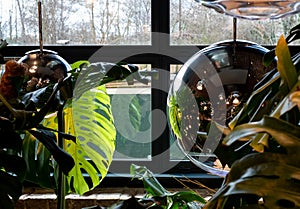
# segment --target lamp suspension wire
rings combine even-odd
[[[38,21],[39,27],[39,38],[40,52],[42,55],[43,51],[43,41],[42,26],[42,4],[41,0],[39,0],[38,3],[38,17],[39,23]]]
[[[237,38],[237,19],[235,16],[233,19],[233,63],[235,66],[236,58],[236,54]]]

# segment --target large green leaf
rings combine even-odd
[[[151,195],[157,196],[166,195],[170,194],[170,192],[165,189],[158,181],[154,176],[154,174],[144,166],[140,166],[133,164],[130,167],[130,174],[137,178],[138,178],[141,180],[143,180],[145,190]]]
[[[117,64],[111,63],[100,62],[98,63],[93,63],[89,65],[85,68],[82,68],[78,76],[74,90],[74,96],[75,98],[79,98],[83,93],[89,91],[89,90],[97,87],[112,81],[125,79],[130,76],[134,72],[135,68],[129,66],[129,69]],[[137,76],[135,76],[139,79],[143,79]],[[137,75],[139,75],[138,72]]]
[[[66,150],[74,157],[76,165],[70,173],[68,178],[70,183],[72,178],[72,180],[75,191],[82,194],[88,190],[87,184],[82,178],[83,172],[87,172],[92,180],[92,188],[98,185],[102,179],[106,176],[110,164],[111,164],[115,146],[116,131],[113,122],[113,118],[111,110],[110,99],[109,95],[107,94],[104,86],[100,86],[90,91],[84,92],[79,99],[73,100],[72,105],[72,110],[73,126],[68,126],[68,131],[73,129],[77,140],[76,145],[73,143],[67,143]],[[68,109],[68,114],[72,113]],[[88,161],[90,160],[94,163],[92,164]],[[101,175],[99,179],[99,174]]]
[[[207,201],[192,191],[185,191],[173,192],[175,193],[170,192],[161,185],[155,177],[153,173],[148,169],[144,166],[140,166],[132,164],[130,168],[130,174],[139,179],[143,181],[145,190],[147,191],[147,196],[153,199],[156,203],[158,207],[157,208],[176,209],[180,208],[185,209],[192,208],[192,203],[202,203],[203,205]],[[154,205],[153,209],[156,208]]]
[[[276,47],[275,52],[278,59],[277,66],[279,72],[281,77],[288,86],[290,90],[291,89],[292,89],[298,79],[297,73],[294,65],[292,61],[289,49],[285,39],[283,36],[281,36]]]
[[[26,171],[26,178],[24,178],[28,181],[33,182],[43,187],[49,188],[53,188],[54,187],[53,183],[53,179],[51,177],[51,173],[53,170],[53,165],[51,162],[51,154],[42,143],[38,141],[35,137],[28,132],[25,132],[25,135],[23,141],[23,150],[22,155],[26,163],[27,168]]]
[[[95,89],[83,93],[80,98],[72,100],[72,103],[68,104],[64,110],[65,120],[65,132],[76,136],[76,143],[69,140],[65,142],[65,151],[69,153],[73,158],[75,162],[75,165],[68,175],[67,178],[70,188],[79,194],[82,194],[97,186],[106,175],[114,153],[116,132],[113,122],[110,103],[110,98],[107,94],[103,85]],[[56,115],[52,114],[45,118],[44,125],[49,128],[56,129],[57,125],[57,120]],[[91,186],[87,179],[87,175],[91,181]]]
[[[292,156],[289,156],[285,154],[265,153],[257,153],[255,154],[248,155],[234,163],[224,185],[214,196],[205,207],[205,209],[218,208],[218,209],[227,208],[243,208],[247,206],[249,208],[257,206],[260,199],[264,201],[263,205],[267,208],[288,208],[287,203],[295,206],[290,208],[299,208],[300,204],[299,198],[300,190],[299,179],[300,181],[300,168],[290,164],[290,160]]]
[[[53,157],[57,162],[60,166],[60,169],[67,175],[69,171],[73,168],[74,164],[73,158],[61,148],[57,145],[56,135],[52,132],[48,130],[38,129],[34,130],[29,130],[29,132],[39,140],[49,151]]]

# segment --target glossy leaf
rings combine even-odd
[[[235,163],[232,167],[232,172],[236,177],[229,176],[228,189],[224,195],[225,196],[243,194],[254,194],[259,197],[263,197],[265,202],[264,205],[270,208],[279,208],[279,200],[289,200],[295,203],[298,207],[300,203],[299,193],[300,194],[299,184],[300,176],[300,168],[289,164],[290,158],[284,154],[277,154],[265,153],[263,154],[259,154],[248,156]]]
[[[299,110],[300,110],[300,90],[293,92],[290,96],[291,101],[297,105]]]
[[[286,200],[295,201],[295,205],[299,206],[299,192],[300,168],[289,164],[290,158],[287,154],[265,153],[257,153],[248,155],[234,163],[224,185],[221,188],[208,203],[204,208],[209,209],[235,208],[233,207],[244,208],[234,204],[234,203],[243,204],[256,208],[259,199],[261,198],[265,201],[263,205],[267,208],[286,208],[282,205],[281,205],[279,200]]]
[[[140,178],[138,179],[143,180],[144,186],[148,194],[156,196],[158,196],[170,194],[157,180],[154,176],[153,173],[144,166],[140,166],[133,164],[130,167],[130,174],[134,176],[136,178]]]
[[[298,149],[300,145],[300,127],[291,124],[285,121],[271,117],[265,116],[261,121],[245,124],[238,126],[224,139],[224,144],[229,145],[233,143],[241,138],[253,135],[259,133],[267,133],[273,136],[276,141],[280,144],[292,150],[294,149]]]
[[[93,63],[86,67],[88,68],[83,68],[78,76],[74,89],[74,96],[75,98],[79,98],[83,93],[109,82],[116,80],[122,80],[129,76],[131,73],[131,71],[122,66],[116,64],[100,62],[101,63]]]
[[[290,90],[291,90],[296,83],[298,79],[296,78],[298,77],[297,74],[295,67],[292,61],[289,49],[285,39],[283,36],[281,36],[276,47],[275,52],[278,60],[277,65],[277,67],[281,77],[288,86]]]
[[[110,103],[110,98],[107,94],[104,85],[93,90],[83,93],[79,99],[73,100],[72,104],[64,110],[65,116],[65,123],[66,133],[77,136],[76,144],[71,141],[65,141],[65,150],[72,155],[75,161],[75,165],[67,177],[71,187],[77,193],[82,194],[97,186],[106,175],[110,164],[111,164],[115,146],[116,131],[114,126]],[[86,172],[91,179],[92,185],[89,185],[84,176]]]
[[[66,152],[61,148],[58,145],[56,139],[56,135],[50,131],[44,130],[39,129],[41,130],[36,129],[38,130],[29,130],[30,133],[34,136],[46,147],[57,162],[64,173],[67,175],[69,171],[73,168],[74,164],[75,164],[73,158]]]
[[[171,209],[189,208],[188,203],[198,202],[203,204],[207,201],[192,191],[183,191],[171,193],[162,186],[155,177],[153,173],[145,167],[143,166],[139,166],[132,164],[130,168],[130,174],[134,176],[136,178],[138,178],[143,181],[145,190],[147,191],[147,196],[154,199],[156,203],[159,207]]]
[[[33,182],[37,182],[37,176],[36,160],[35,162],[36,156],[36,143],[38,143],[35,137],[33,137],[30,133],[26,132],[23,140],[23,150],[22,155],[26,163],[27,168],[26,171],[26,180]],[[50,161],[45,162],[46,163]]]
[[[42,143],[38,141],[35,137],[28,132],[27,131],[23,140],[23,151],[22,155],[26,163],[26,180],[37,184],[43,187],[49,188],[53,188],[54,187],[53,183],[53,179],[51,177],[51,173],[53,170],[53,165],[51,162],[51,156],[50,152],[46,149]]]
[[[36,165],[37,171],[37,181],[38,181],[40,186],[43,187],[47,188],[51,188],[54,186],[53,183],[53,179],[51,174],[53,171],[54,170],[52,166],[53,166],[51,162],[50,161],[52,156],[48,149],[41,143],[38,143],[38,146],[36,151],[37,159],[37,167]]]
[[[274,59],[276,55],[275,54],[275,49],[273,49],[264,54],[263,59],[263,64],[266,66],[270,66],[273,61],[274,63]]]
[[[90,64],[90,62],[86,60],[81,60],[77,61],[71,64],[71,68],[74,69],[79,69],[83,67],[84,66],[86,66]]]
[[[10,154],[6,152],[0,152],[0,168],[4,168],[6,172],[8,172],[12,173],[16,175],[20,181],[23,181],[25,176],[26,168],[26,164],[23,158],[19,156],[16,154]]]
[[[296,40],[300,39],[300,24],[297,25],[290,30],[290,34],[288,35],[286,39],[288,44],[289,43],[290,43]]]

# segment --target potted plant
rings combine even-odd
[[[270,64],[276,54],[277,67],[266,75],[262,81],[258,83],[249,99],[237,116],[229,124],[229,133],[223,141],[223,145],[227,147],[235,147],[235,150],[230,150],[232,155],[237,155],[239,159],[233,162],[225,162],[233,165],[222,186],[209,202],[205,205],[205,209],[219,208],[297,208],[300,206],[299,197],[300,192],[299,188],[299,152],[300,130],[299,123],[300,119],[299,108],[300,83],[299,78],[299,53],[291,57],[287,43],[289,43],[299,38],[299,25],[290,30],[291,31],[286,39],[281,36],[275,49],[266,54],[264,61],[266,65]],[[247,153],[242,152],[240,148],[245,145],[252,147],[251,151]],[[233,146],[238,142],[240,147]]]
[[[30,181],[43,187],[52,188],[63,196],[57,198],[65,198],[62,189],[82,194],[97,186],[105,176],[112,159],[115,143],[115,131],[109,97],[106,92],[104,84],[113,80],[134,79],[128,75],[135,73],[135,79],[142,79],[137,72],[138,68],[132,65],[106,63],[95,63],[91,64],[86,61],[80,61],[73,64],[72,69],[63,78],[48,82],[44,82],[46,76],[42,73],[46,71],[47,75],[56,73],[50,72],[48,68],[43,68],[40,72],[33,75],[28,73],[28,65],[12,60],[6,62],[5,71],[1,78],[0,93],[0,130],[1,134],[0,151],[0,178],[1,182],[0,191],[0,202],[4,208],[12,208],[22,193],[23,181]],[[74,117],[78,122],[84,118],[85,124],[90,124],[89,127],[83,128],[84,124],[79,122],[74,123]],[[83,172],[87,173],[91,180],[91,184],[82,176]],[[66,176],[66,182],[61,181],[60,176]],[[100,148],[93,146],[93,144],[102,144]],[[37,87],[35,81],[40,82],[41,86]],[[95,129],[92,134],[87,128]],[[86,157],[90,157],[91,161],[87,161]],[[49,53],[44,49],[45,56]],[[76,126],[80,129],[75,130]],[[83,139],[88,136],[87,140]]]

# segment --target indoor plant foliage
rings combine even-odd
[[[29,78],[23,74],[15,74],[26,71],[26,66],[15,61],[7,61],[6,70],[2,77],[1,88],[1,101],[0,105],[1,111],[0,130],[2,139],[0,145],[0,177],[1,181],[0,192],[1,205],[7,208],[13,208],[13,203],[17,201],[22,192],[22,182],[26,180],[36,183],[43,187],[56,188],[57,168],[64,172],[68,179],[69,190],[82,194],[99,184],[106,174],[111,161],[115,145],[115,137],[116,133],[111,112],[110,100],[103,84],[115,80],[125,79],[132,73],[137,71],[137,67],[133,66],[126,68],[122,65],[107,63],[97,63],[79,62],[74,64],[74,70],[65,78],[32,91],[25,92],[24,88]],[[91,179],[92,184],[90,186],[82,176],[85,171]],[[63,139],[65,150],[56,143],[59,138]],[[15,93],[11,98],[3,95],[12,95],[11,91]],[[63,129],[58,127],[63,123]],[[80,68],[84,64],[84,68]]]
[[[300,87],[299,74],[299,54],[295,55],[291,58],[287,43],[299,38],[299,25],[292,29],[290,35],[285,39],[282,35],[279,40],[275,50],[271,50],[265,57],[265,64],[270,63],[275,54],[277,59],[277,68],[267,74],[263,80],[258,83],[249,99],[237,116],[231,122],[227,131],[231,132],[223,139],[224,153],[230,150],[234,160],[223,159],[223,163],[232,164],[231,169],[222,186],[209,202],[203,207],[208,209],[225,208],[300,208],[300,178],[299,155],[300,143],[299,112],[299,91]],[[251,146],[250,151],[246,152],[244,146]],[[218,157],[222,160],[222,154]]]

